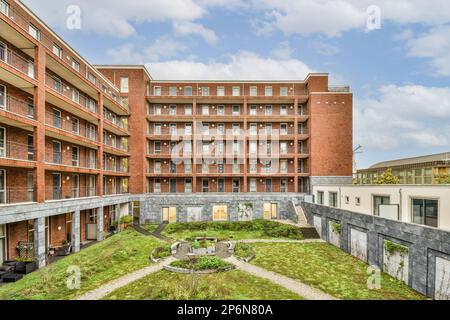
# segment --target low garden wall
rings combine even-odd
[[[424,226],[396,221],[382,218],[304,202],[302,206],[308,223],[315,226],[322,239],[327,241],[358,258],[403,281],[417,291],[432,298],[442,300],[450,300],[450,232]]]

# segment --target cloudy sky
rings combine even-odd
[[[146,64],[154,79],[304,79],[308,72],[329,72],[332,83],[350,85],[355,96],[355,146],[363,145],[363,153],[357,155],[357,166],[362,168],[383,160],[419,155],[450,150],[450,1],[446,0],[129,0],[125,1],[113,0],[23,0],[81,54],[94,64],[129,63]],[[369,13],[373,13],[372,4],[380,8],[381,24],[379,29],[368,28]],[[81,28],[73,28],[73,13],[77,13],[78,7],[81,18]]]

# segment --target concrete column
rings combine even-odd
[[[46,248],[45,225],[45,218],[43,217],[35,220],[34,240],[35,256],[38,267],[39,268],[45,267],[46,263]]]
[[[104,212],[103,207],[99,207],[98,209],[97,207],[97,241],[102,241],[103,239],[104,218]]]
[[[73,214],[72,219],[72,231],[71,229],[72,235],[72,251],[75,252],[79,252],[80,250],[80,240],[81,236],[80,219],[80,210],[76,210]]]

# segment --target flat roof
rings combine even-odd
[[[361,171],[374,169],[378,169],[391,167],[395,167],[411,165],[423,164],[432,162],[445,161],[450,163],[450,152],[443,153],[413,157],[387,161],[377,163],[366,169],[362,169]]]

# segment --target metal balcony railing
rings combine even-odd
[[[32,60],[28,60],[17,53],[9,49],[2,45],[0,45],[0,60],[4,62],[20,72],[26,75],[31,78],[35,78],[34,66],[34,62]]]
[[[34,161],[35,157],[34,146],[20,143],[12,141],[7,141],[0,139],[0,158],[3,158],[15,160],[19,160]]]
[[[97,194],[96,187],[72,186],[67,187],[46,187],[46,200],[53,200],[74,199],[79,198],[96,196]]]
[[[63,118],[59,116],[48,110],[46,112],[46,125],[62,130],[68,133],[82,137],[96,142],[98,141],[97,136],[97,128],[93,126],[81,126],[79,121],[75,122],[72,122],[69,116],[69,120]]]
[[[30,188],[14,187],[7,187],[0,190],[0,205],[7,204],[24,203],[31,202],[35,202],[35,187]]]
[[[0,110],[4,110],[13,114],[18,115],[32,119],[35,119],[35,111],[33,98],[26,101],[9,95],[4,95],[0,92]]]

